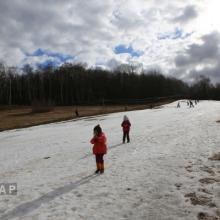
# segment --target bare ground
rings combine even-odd
[[[33,112],[31,106],[0,106],[0,131],[28,127],[36,125],[45,124],[55,122],[68,120],[72,119],[77,118],[75,111],[76,110],[76,106],[59,106],[53,107],[50,111],[46,112],[39,113]],[[110,113],[137,110],[145,109],[154,107],[155,108],[164,104],[172,102],[174,100],[164,101],[155,103],[151,103],[143,105],[131,105],[127,106],[123,105],[105,106],[77,106],[77,109],[80,117],[90,116]]]
[[[213,155],[213,156],[208,159],[212,160],[220,160],[220,152]]]
[[[220,218],[220,216],[212,216],[204,212],[200,212],[197,217],[198,217],[198,220],[219,220]]]

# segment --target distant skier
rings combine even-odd
[[[127,116],[125,115],[124,114],[123,121],[121,124],[121,125],[123,129],[123,142],[124,144],[126,139],[127,139],[127,143],[131,142],[130,141],[129,133],[130,131],[131,124]]]
[[[77,108],[76,107],[75,112],[76,117],[79,117],[79,113]]]
[[[178,108],[180,108],[180,102],[178,102],[177,107]]]
[[[194,107],[192,100],[189,100],[190,107],[189,105],[190,109],[192,107]]]
[[[93,154],[95,155],[96,161],[97,170],[95,172],[96,174],[100,173],[103,174],[104,172],[104,158],[103,160],[104,154],[108,153],[107,152],[106,137],[104,133],[103,133],[101,128],[100,125],[98,125],[94,127],[93,132],[94,135],[90,142],[91,144],[95,144],[93,146]]]

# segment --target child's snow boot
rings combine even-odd
[[[101,166],[100,173],[103,174],[104,172],[104,163],[100,164]]]
[[[100,168],[101,168],[99,163],[96,163],[97,169],[95,172],[95,174],[98,174],[100,172]]]

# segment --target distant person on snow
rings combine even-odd
[[[178,102],[177,107],[178,108],[180,108],[180,102]]]
[[[98,125],[94,127],[93,132],[94,135],[90,142],[92,145],[93,143],[93,154],[95,155],[96,161],[97,170],[95,172],[96,174],[100,173],[103,174],[104,172],[104,158],[103,160],[104,154],[108,153],[107,152],[106,137],[104,133],[103,133],[101,128],[100,125]]]
[[[125,115],[124,115],[122,124],[121,125],[123,129],[123,143],[125,143],[125,139],[127,139],[127,143],[131,142],[130,141],[129,133],[130,131],[131,124],[127,116]]]
[[[76,117],[79,117],[79,113],[77,108],[76,107],[75,112]]]
[[[189,105],[190,109],[192,107],[194,107],[192,100],[189,101],[190,107]]]

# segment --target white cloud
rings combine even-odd
[[[0,44],[0,59],[11,65],[21,65],[24,61],[28,61],[33,64],[41,59],[45,61],[46,57],[32,59],[27,57],[25,60],[26,53],[31,53],[39,48],[60,53],[74,56],[74,62],[79,62],[86,63],[90,66],[96,65],[108,68],[112,68],[121,63],[137,62],[142,63],[144,68],[158,67],[166,74],[175,74],[175,76],[185,79],[190,78],[199,71],[210,70],[212,65],[218,66],[217,59],[219,55],[219,48],[215,47],[215,36],[211,34],[212,38],[205,38],[215,31],[216,37],[220,31],[218,22],[220,15],[218,11],[220,4],[218,0],[211,0],[197,1],[199,0],[172,1],[166,0],[158,2],[158,0],[107,0],[103,1],[93,0],[88,1],[74,0],[49,0],[45,1],[41,0],[36,1],[26,0],[9,0],[0,2],[0,19],[1,23],[0,30],[1,41]],[[114,54],[114,48],[120,44],[127,45],[131,45],[134,50],[145,52],[141,57],[133,57],[129,54]],[[187,33],[192,33],[189,37],[172,39],[168,39],[158,40],[158,34],[174,33],[177,28]],[[215,80],[220,80],[216,75],[208,74]],[[197,62],[198,59],[202,60],[206,65]],[[183,76],[183,71],[190,73]]]
[[[181,10],[179,11],[181,11],[180,15],[179,15],[173,19],[174,22],[185,23],[186,23],[192,20],[193,19],[197,18],[198,14],[196,7],[193,5],[189,5],[187,6]]]
[[[198,76],[202,75],[212,78],[210,79],[214,82],[220,81],[220,59],[219,61],[220,53],[220,34],[216,31],[209,34],[205,35],[201,37],[202,42],[197,43],[193,43],[186,48],[185,50],[181,51],[182,53],[177,55],[175,58],[176,69],[175,73],[183,79],[193,81],[193,80],[198,78]]]

